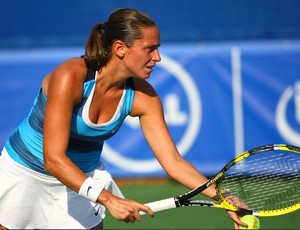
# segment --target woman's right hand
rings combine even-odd
[[[132,200],[121,198],[112,194],[112,193],[104,189],[98,198],[98,201],[107,208],[110,213],[115,219],[126,222],[126,223],[130,222],[133,223],[136,221],[140,221],[142,218],[139,212],[142,211],[146,213],[148,213],[148,215],[152,217],[154,216],[154,212],[147,206],[138,202]]]

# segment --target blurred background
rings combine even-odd
[[[162,59],[149,80],[157,90],[162,100],[165,110],[165,116],[172,135],[182,155],[207,176],[211,176],[237,154],[254,147],[272,143],[284,143],[300,145],[300,1],[296,0],[243,0],[239,1],[231,0],[218,1],[200,0],[139,0],[105,0],[54,0],[50,1],[30,0],[0,0],[0,106],[0,145],[3,146],[8,136],[29,111],[35,97],[39,90],[43,77],[62,61],[68,58],[82,55],[90,32],[96,22],[107,20],[109,14],[120,8],[127,7],[133,8],[146,12],[156,21],[161,33],[161,51]],[[108,169],[116,179],[165,179],[166,175],[156,161],[143,137],[136,119],[127,119],[121,130],[104,146],[103,159]],[[207,221],[212,225],[199,224],[195,225],[181,225],[174,220],[175,224],[162,226],[158,220],[158,228],[221,228],[228,225],[224,222]],[[300,226],[299,218],[288,216],[281,224],[271,225],[279,219],[273,219],[264,225],[271,228],[295,228]],[[136,225],[112,225],[107,226],[113,228],[130,228]],[[155,228],[151,220],[145,225],[137,225],[140,228]],[[136,196],[130,193],[131,188],[124,186],[126,196]],[[172,197],[177,185],[171,184]],[[152,200],[148,193],[141,200]],[[154,199],[163,198],[161,193]],[[158,187],[159,192],[164,188]]]

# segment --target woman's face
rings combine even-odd
[[[124,62],[127,69],[131,72],[132,76],[140,77],[145,79],[148,78],[154,67],[156,63],[160,61],[161,59],[158,49],[160,45],[160,35],[159,31],[157,27],[150,27],[146,28],[142,28],[141,31],[142,35],[142,39],[135,40],[132,46],[126,49],[126,54],[124,58]]]

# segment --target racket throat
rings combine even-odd
[[[174,201],[177,208],[180,207],[185,206],[183,203],[182,204],[178,198],[174,198]]]

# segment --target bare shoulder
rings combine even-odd
[[[135,96],[131,115],[134,116],[140,116],[149,112],[150,110],[154,112],[162,109],[161,102],[159,97],[152,85],[144,79],[134,78]]]
[[[156,97],[157,95],[156,91],[155,90],[151,84],[147,81],[143,79],[137,78],[133,78],[134,82],[134,86],[137,93],[140,93],[146,95],[144,96]]]
[[[51,77],[58,78],[65,78],[72,77],[74,81],[77,78],[81,78],[85,76],[87,69],[85,64],[83,58],[71,58],[73,59],[69,59],[63,62],[59,65],[50,73]]]
[[[73,58],[65,61],[60,64],[44,78],[42,85],[43,90],[47,96],[49,90],[52,88],[56,88],[56,90],[60,89],[71,90],[74,92],[74,96],[80,96],[82,89],[82,85],[83,85],[87,70],[86,66],[83,59],[81,58]]]

